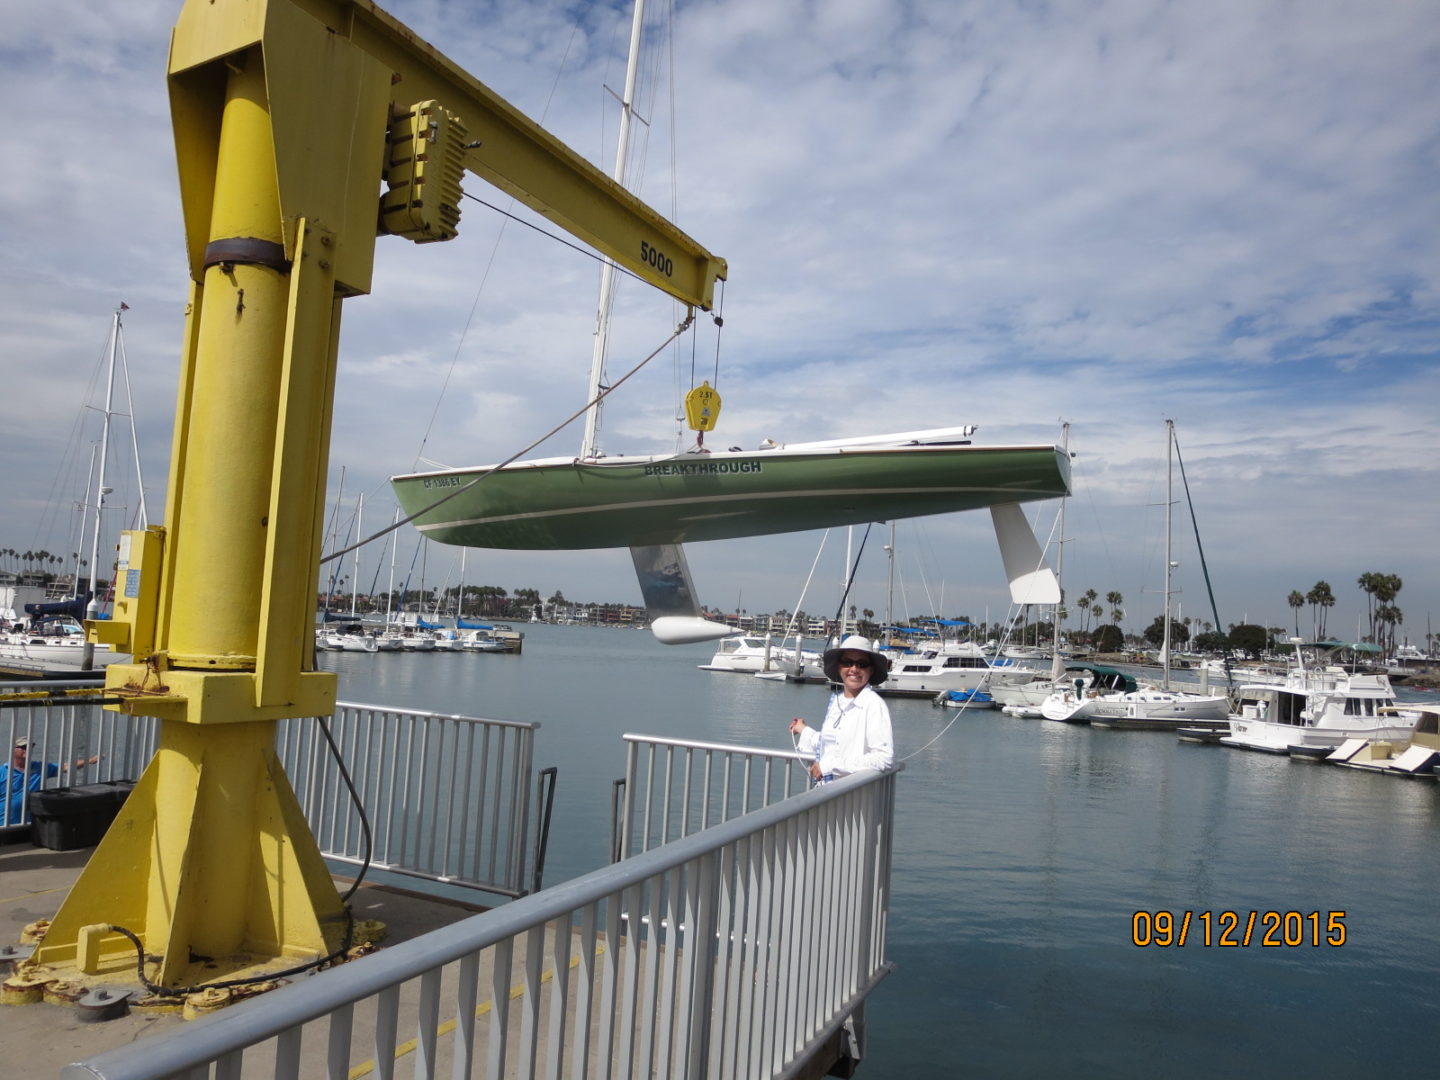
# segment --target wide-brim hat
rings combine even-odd
[[[844,652],[864,652],[871,658],[872,664],[869,685],[877,685],[884,682],[888,676],[890,666],[888,658],[876,649],[870,640],[857,635],[852,635],[847,637],[837,646],[826,651],[822,658],[822,667],[828,679],[832,682],[840,682],[839,667],[839,657]]]

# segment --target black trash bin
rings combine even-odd
[[[61,851],[98,845],[135,783],[127,780],[34,791],[28,796],[32,823],[32,841],[35,846]]]

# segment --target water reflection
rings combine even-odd
[[[1183,744],[1167,733],[1094,730],[984,711],[954,715],[923,700],[891,700],[898,756],[908,759],[898,790],[890,954],[900,968],[871,999],[869,1076],[1209,1076],[1218,1072],[1430,1076],[1434,1069],[1423,1034],[1440,1028],[1434,992],[1440,960],[1428,914],[1440,886],[1440,792],[1434,786],[1223,748]],[[623,732],[672,735],[783,748],[790,716],[821,717],[825,690],[696,670],[710,655],[709,645],[666,649],[641,632],[530,627],[522,656],[327,654],[324,664],[342,672],[343,697],[541,723],[536,764],[560,766],[549,883],[603,864],[609,835],[609,788],[624,769]],[[1342,948],[1136,948],[1130,938],[1135,911],[1345,911],[1350,940]]]

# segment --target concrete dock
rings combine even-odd
[[[57,1077],[62,1067],[100,1052],[173,1030],[187,1023],[178,1010],[132,1009],[127,1016],[99,1022],[88,1020],[76,1006],[44,1003],[28,1005],[0,1005],[0,1040],[7,1048],[8,1065],[0,1068],[0,1077]],[[0,946],[18,944],[25,926],[54,915],[94,849],[54,851],[38,847],[22,832],[0,842]],[[396,888],[364,883],[350,902],[357,920],[380,920],[387,927],[383,947],[411,939],[485,909],[479,906],[425,897]],[[337,877],[337,885],[347,889],[350,882]],[[10,964],[0,974],[8,977]]]

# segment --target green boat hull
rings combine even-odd
[[[1056,446],[979,447],[968,445],[934,445],[797,452],[785,451],[727,452],[587,462],[560,459],[516,464],[488,473],[486,467],[398,476],[391,481],[399,503],[425,536],[446,544],[486,548],[554,550],[624,547],[728,539],[936,514],[1059,497],[1069,494],[1069,458]]]

